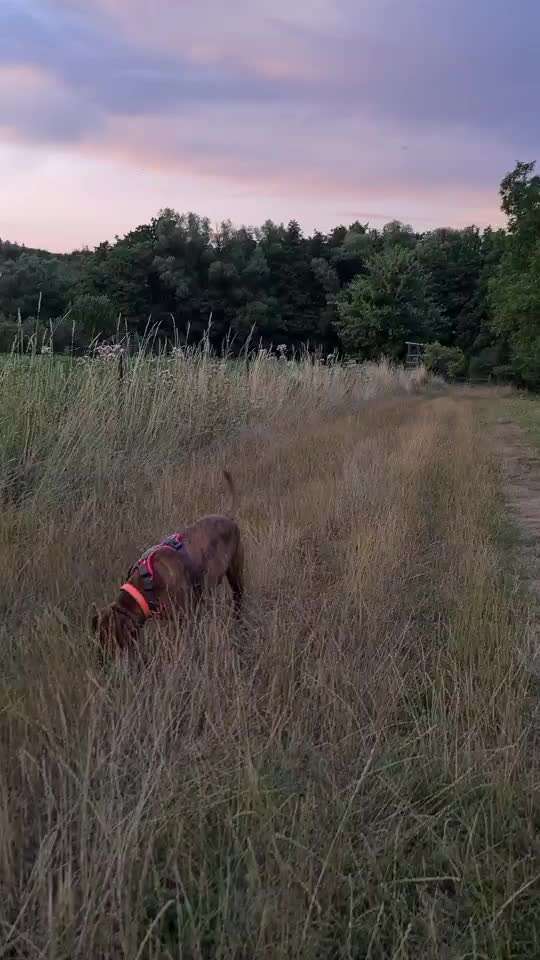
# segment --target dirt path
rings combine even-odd
[[[526,432],[519,425],[509,418],[501,416],[495,423],[495,439],[502,466],[504,482],[504,489],[511,515],[520,533],[520,544],[521,564],[523,581],[533,597],[537,600],[536,609],[533,613],[534,620],[540,622],[540,457],[530,444]],[[535,645],[532,667],[534,673],[540,677],[540,630],[537,624],[534,635]]]
[[[521,533],[528,586],[536,593],[540,601],[540,458],[529,444],[525,431],[517,424],[508,418],[502,417],[496,423],[495,435],[502,462],[505,491],[512,515]]]

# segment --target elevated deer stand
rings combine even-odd
[[[424,343],[406,341],[407,352],[405,362],[406,368],[411,369],[416,368],[422,365],[424,361],[425,345]]]

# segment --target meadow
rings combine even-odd
[[[0,958],[127,958],[131,960],[257,958],[498,960],[540,956],[539,896],[537,693],[526,662],[534,631],[530,602],[514,577],[513,540],[501,494],[499,468],[475,391],[449,389],[383,364],[340,366],[304,359],[292,364],[262,353],[234,361],[179,349],[173,357],[131,358],[119,379],[117,362],[12,356],[0,366],[0,454],[2,467],[0,677]],[[102,666],[88,625],[91,606],[109,601],[141,549],[202,514],[225,508],[221,468],[231,469],[239,492],[238,514],[247,552],[247,597],[242,622],[233,621],[225,587],[190,624],[148,625],[139,659]]]

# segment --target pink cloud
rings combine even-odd
[[[10,88],[24,94],[29,94],[33,95],[40,90],[49,90],[55,86],[54,78],[43,68],[32,64],[18,63],[16,64],[0,64],[0,91],[4,91],[4,97]]]
[[[151,5],[144,0],[97,0],[97,5],[114,17],[123,30],[144,43],[165,50],[186,50],[189,44],[206,43],[211,37],[211,44],[219,54],[240,50],[245,53],[245,42],[253,43],[258,50],[261,43],[267,48],[277,43],[285,47],[299,39],[291,33],[303,29],[311,32],[333,29],[342,20],[336,0],[297,0],[296,4],[287,0],[238,0],[225,4],[218,0],[200,0],[196,5],[187,0],[180,0],[172,3],[168,0],[155,0]]]
[[[54,171],[73,169],[73,178],[103,169],[103,236],[148,219],[160,204],[196,208],[212,217],[230,216],[235,220],[295,217],[306,225],[330,226],[339,220],[359,219],[405,219],[417,225],[499,222],[497,189],[500,178],[521,154],[526,160],[540,144],[534,102],[519,94],[531,86],[527,52],[497,84],[497,70],[506,63],[511,17],[497,10],[506,31],[502,39],[486,32],[487,0],[478,0],[483,14],[458,0],[451,16],[445,0],[433,0],[429,12],[419,0],[404,5],[396,0],[273,0],[187,3],[183,0],[0,0],[0,24],[0,138],[33,151],[42,171],[54,155]],[[62,216],[70,225],[61,242],[76,234],[79,215],[81,241],[101,239],[84,183],[70,187],[74,211],[62,206]],[[18,178],[19,199],[11,215],[23,206],[29,188]],[[65,183],[51,175],[47,189],[65,191]],[[133,190],[129,205],[123,192]],[[59,160],[58,144],[66,148]]]
[[[84,104],[79,94],[68,87],[50,71],[40,66],[28,64],[2,64],[0,68],[0,138],[30,142],[80,142],[84,130],[89,126],[96,130],[101,126],[101,119],[97,110],[91,105]]]
[[[262,179],[258,181],[207,176],[185,169],[136,166],[106,149],[87,145],[81,149],[46,149],[12,144],[4,146],[0,160],[0,178],[11,186],[3,197],[0,235],[25,244],[65,250],[110,239],[150,220],[162,206],[172,206],[181,211],[193,209],[217,222],[230,217],[237,223],[261,224],[267,218],[286,221],[295,216],[308,232],[315,228],[327,230],[341,222],[348,223],[355,219],[380,225],[389,219],[401,218],[424,230],[443,224],[461,226],[476,221],[480,226],[493,220],[497,205],[496,190],[428,189],[408,190],[400,181],[367,185],[365,190],[336,192],[334,184],[322,185],[317,192],[305,192],[296,185]]]
[[[320,79],[326,72],[325,55],[329,54],[328,35],[341,21],[335,0],[297,0],[296,4],[287,0],[234,0],[226,5],[219,0],[200,0],[196,5],[184,0],[172,4],[169,0],[97,0],[97,4],[113,21],[121,32],[146,50],[178,55],[194,63],[244,69],[267,79],[306,81]]]
[[[293,194],[299,190],[307,195],[317,195],[323,188],[335,197],[386,188],[389,183],[401,183],[404,196],[421,190],[429,197],[430,191],[451,188],[477,191],[480,184],[489,183],[485,160],[486,148],[498,161],[492,189],[496,189],[498,172],[511,158],[494,139],[487,144],[485,136],[475,138],[459,127],[433,133],[412,133],[359,115],[322,118],[315,108],[301,110],[296,104],[279,104],[262,111],[251,105],[230,107],[224,112],[219,105],[209,105],[203,112],[187,106],[175,115],[145,118],[118,117],[108,122],[102,140],[104,148],[138,165],[163,169],[185,171],[259,185],[269,184],[278,185]]]

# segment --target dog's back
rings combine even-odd
[[[186,553],[190,556],[195,565],[200,566],[211,583],[219,582],[226,573],[235,555],[239,550],[241,542],[239,526],[234,519],[224,515],[209,515],[201,518],[184,530],[184,540]]]

